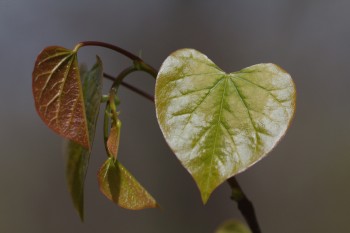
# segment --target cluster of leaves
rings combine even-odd
[[[212,192],[222,183],[231,177],[243,171],[264,157],[276,144],[285,133],[291,121],[295,107],[295,89],[291,76],[275,64],[258,64],[233,73],[225,73],[203,54],[193,49],[181,49],[171,54],[163,63],[156,77],[155,100],[157,118],[164,137],[176,156],[193,177],[200,191],[203,203],[207,202]],[[68,140],[67,147],[67,177],[69,189],[76,209],[83,219],[84,193],[84,183],[101,103],[106,100],[104,132],[104,141],[108,157],[98,173],[98,179],[101,192],[109,199],[124,208],[137,210],[147,208],[154,208],[158,206],[154,199],[117,159],[119,144],[121,124],[118,110],[119,100],[117,94],[121,80],[130,72],[140,70],[151,74],[149,66],[136,57],[132,66],[117,77],[107,96],[102,95],[103,66],[99,57],[90,71],[78,68],[77,51],[85,44],[81,43],[71,50],[56,46],[47,47],[38,55],[33,72],[33,93],[37,112],[47,126]],[[242,228],[236,232],[250,232]]]
[[[33,92],[37,111],[45,123],[53,130],[69,140],[67,147],[67,177],[68,185],[74,204],[83,220],[84,214],[84,182],[88,167],[89,159],[102,97],[102,85],[103,71],[101,59],[97,57],[97,61],[90,71],[79,70],[77,59],[77,49],[72,51],[61,47],[51,46],[41,52],[36,62],[33,74]],[[111,94],[107,104],[105,116],[111,119],[111,129],[106,141],[108,158],[97,174],[101,192],[108,198],[122,207],[129,209],[140,209],[157,207],[156,201],[137,181],[117,159],[120,130],[121,125],[116,108],[119,100]]]

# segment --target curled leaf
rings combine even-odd
[[[113,124],[107,141],[107,147],[110,155],[114,157],[116,160],[117,156],[119,147],[120,138],[120,134],[121,122],[118,118],[117,121],[117,122]]]
[[[67,161],[66,174],[68,186],[74,206],[78,212],[82,220],[84,219],[84,185],[91,151],[72,141],[69,141],[67,147]],[[101,60],[97,56],[97,61],[90,71],[82,71],[83,93],[86,113],[90,140],[92,146],[94,138],[97,120],[99,112],[101,96],[102,96],[102,79],[103,69]]]
[[[77,52],[56,46],[52,46],[44,49],[39,55],[36,60],[32,76],[32,86],[36,110],[43,121],[54,131],[64,137],[80,144],[86,148],[90,147],[89,137],[88,133],[82,89],[77,59]]]
[[[203,54],[193,49],[182,49],[171,54],[163,63],[157,77],[155,95],[156,111],[159,125],[167,142],[177,157],[194,178],[200,190],[203,202],[206,203],[209,197],[215,188],[227,179],[246,169],[264,157],[276,144],[285,133],[291,121],[295,107],[295,90],[293,82],[289,74],[279,67],[273,64],[258,64],[233,73],[225,73]]]
[[[158,207],[157,203],[151,195],[138,182],[126,169],[125,167],[112,157],[105,162],[101,168],[98,173],[98,179],[101,192],[109,199],[121,207],[132,210],[139,210],[147,208],[154,208]]]

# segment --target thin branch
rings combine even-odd
[[[151,101],[154,102],[154,97],[151,95],[131,85],[123,81],[122,80],[121,85],[134,92]],[[114,83],[115,79],[113,76],[112,76],[106,73],[104,73],[103,76],[109,80],[113,81]]]
[[[133,65],[131,66],[130,66],[126,68],[119,73],[114,80],[113,85],[112,83],[111,89],[115,88],[117,92],[119,87],[120,86],[124,79],[125,78],[130,74],[136,71],[138,71],[138,68]]]
[[[235,178],[236,177],[231,177],[231,178],[227,180],[227,181],[231,187],[232,191],[232,194],[231,199],[237,202],[238,206],[238,208],[242,214],[249,226],[253,233],[261,233],[261,232],[256,216],[253,205],[248,198],[247,198],[239,184]]]
[[[143,91],[127,83],[124,82],[124,81],[120,84],[123,86],[136,93],[153,102],[154,102],[154,97]]]

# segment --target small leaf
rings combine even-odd
[[[60,47],[52,46],[44,49],[37,58],[32,75],[32,86],[36,109],[39,115],[48,126],[57,133],[64,137],[74,141],[82,145],[86,148],[90,147],[86,118],[83,100],[82,86],[81,85],[77,59],[77,52]]]
[[[240,222],[235,220],[231,220],[229,221],[228,221],[223,224],[217,229],[215,233],[251,233],[250,229]]]
[[[120,163],[116,160],[111,157],[104,163],[100,170],[98,174],[98,179],[101,192],[109,199],[121,207],[132,210],[139,210],[147,208],[154,208],[159,207],[154,199]]]
[[[107,147],[110,155],[114,157],[116,160],[117,156],[119,147],[120,135],[121,122],[118,118],[116,121],[118,122],[114,123],[113,123],[107,142]]]
[[[67,162],[66,175],[69,189],[73,203],[82,220],[84,219],[84,184],[88,166],[91,151],[72,141],[69,141],[67,147]],[[86,72],[82,70],[83,93],[88,126],[90,142],[93,144],[97,120],[100,106],[100,102],[102,94],[102,74],[103,70],[101,61],[97,56],[97,61],[90,71]]]
[[[201,192],[202,199],[205,204],[215,188],[227,179],[243,171],[266,155],[276,144],[285,133],[291,121],[295,107],[295,90],[293,82],[289,74],[274,64],[258,64],[233,73],[225,73],[203,54],[193,49],[182,49],[171,54],[164,62],[158,74],[155,93],[156,112],[160,127],[167,142],[183,165],[194,178]]]

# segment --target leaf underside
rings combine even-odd
[[[203,54],[193,49],[182,49],[171,54],[164,62],[158,74],[155,93],[156,112],[160,127],[167,142],[183,165],[191,174],[199,187],[204,204],[215,188],[227,179],[246,169],[266,155],[275,145],[285,133],[293,116],[295,107],[295,87],[289,74],[274,64],[258,64],[233,73],[225,73]]]
[[[52,46],[44,49],[38,56],[34,68],[32,76],[32,87],[36,109],[39,115],[48,126],[57,133],[66,138],[74,141],[82,145],[86,148],[90,147],[86,118],[81,84],[76,51],[72,51],[58,46]]]
[[[109,199],[121,207],[132,210],[139,210],[149,208],[157,208],[158,206],[155,200],[137,181],[126,169],[120,162],[111,157],[105,162],[98,173],[98,179],[101,192]]]
[[[251,233],[250,229],[240,222],[235,220],[231,220],[229,221],[228,221],[223,224],[217,229],[215,233]]]
[[[69,189],[74,206],[78,212],[82,221],[84,218],[84,184],[88,166],[91,151],[72,141],[69,141],[67,147],[67,160],[66,175]],[[101,61],[97,56],[97,61],[90,71],[86,72],[82,72],[83,92],[88,126],[90,142],[92,146],[94,138],[97,120],[98,117],[102,92],[102,76],[103,70]]]

